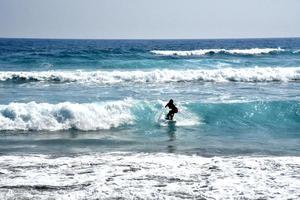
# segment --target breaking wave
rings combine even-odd
[[[167,69],[159,70],[159,69],[148,71],[135,70],[127,71],[48,71],[18,72],[4,71],[0,72],[0,82],[14,82],[18,83],[35,82],[44,82],[65,83],[76,82],[80,83],[109,84],[136,83],[156,83],[179,82],[201,81],[206,82],[226,82],[230,81],[237,82],[278,82],[300,81],[300,67],[256,67],[254,68],[234,68],[212,69],[201,69],[179,70],[173,70]]]
[[[87,130],[107,129],[120,126],[124,124],[132,124],[134,119],[129,110],[132,104],[130,101],[119,101],[121,102],[99,103],[92,103],[82,104],[66,102],[57,104],[41,103],[32,102],[28,103],[11,103],[8,105],[0,105],[0,130],[52,130],[50,131],[70,129]]]
[[[0,105],[0,131],[11,130],[30,130],[34,131],[43,130],[51,131],[72,129],[85,131],[109,129],[130,126],[134,126],[141,129],[150,128],[157,126],[167,126],[169,125],[164,119],[169,109],[164,109],[164,102],[160,100],[150,101],[135,100],[130,98],[125,100],[104,102],[84,103],[77,103],[65,102],[56,104],[31,102],[27,103],[11,103],[7,105]],[[300,120],[300,104],[296,101],[273,101],[269,102],[253,101],[255,102],[223,103],[177,102],[177,106],[180,110],[175,116],[176,126],[194,126],[207,124],[216,127],[233,127],[237,128],[262,127],[281,127],[298,128]]]
[[[228,54],[247,55],[253,55],[266,54],[279,52],[283,52],[286,50],[279,48],[253,48],[249,49],[208,49],[190,50],[186,51],[178,50],[153,50],[150,52],[158,55],[169,56],[200,56],[210,54]]]
[[[93,130],[111,129],[125,125],[141,124],[143,126],[150,124],[158,124],[160,123],[156,117],[156,114],[162,110],[163,106],[161,101],[153,103],[139,101],[130,99],[126,99],[121,101],[100,102],[90,103],[76,103],[66,102],[55,104],[30,102],[28,103],[11,103],[7,105],[0,105],[0,130],[31,130],[35,131],[40,130],[49,130],[49,131],[73,129],[86,131]],[[181,110],[177,117],[177,126],[191,126],[199,124],[199,119],[185,108],[181,106]]]

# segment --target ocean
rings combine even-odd
[[[0,199],[300,199],[300,38],[283,38],[279,39],[230,39],[208,40],[96,40],[30,39],[0,39]],[[169,110],[164,107],[171,98],[180,111],[174,116],[175,123],[169,123],[163,120]]]

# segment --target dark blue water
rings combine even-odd
[[[195,153],[203,155],[300,155],[300,38],[283,39],[209,40],[42,40],[20,39],[0,39],[0,153],[35,152],[33,153],[52,153],[62,152],[67,153],[119,151],[166,152]],[[171,97],[180,111],[175,116],[176,123],[168,124],[162,120],[167,112],[164,106]]]

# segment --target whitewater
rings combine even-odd
[[[300,40],[296,38],[277,39],[203,40],[72,40],[0,39],[0,199],[178,199],[299,199],[300,139]],[[169,123],[164,119],[169,110],[164,106],[172,98],[179,111],[174,117],[175,122]]]
[[[51,71],[29,72],[0,72],[0,81],[31,82],[29,81],[54,82],[62,83],[71,82],[104,84],[119,84],[131,82],[136,83],[158,83],[173,82],[192,81],[215,82],[224,82],[228,81],[243,82],[271,82],[282,81],[280,82],[296,81],[300,81],[300,69],[296,67],[257,67],[253,68],[245,68],[239,69],[229,68],[205,70],[170,70],[170,69],[146,71],[94,71],[90,72],[82,71]]]
[[[266,157],[240,157],[230,158],[226,157],[210,158],[197,156],[179,155],[160,153],[154,154],[136,153],[107,153],[92,155],[82,155],[74,157],[58,157],[54,158],[43,155],[28,156],[20,158],[19,156],[4,156],[0,159],[2,178],[0,184],[6,187],[0,186],[0,198],[16,198],[45,199],[50,196],[56,199],[82,199],[89,198],[92,193],[94,198],[101,199],[121,198],[162,199],[160,198],[173,199],[195,198],[210,199],[222,199],[243,198],[256,199],[260,198],[291,199],[297,199],[300,194],[299,170],[300,164],[300,157],[282,157],[278,158]],[[8,192],[13,189],[14,193]]]

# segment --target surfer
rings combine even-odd
[[[167,104],[166,104],[165,108],[168,107],[170,108],[168,109],[171,109],[167,115],[166,118],[168,120],[173,120],[174,114],[178,112],[178,108],[175,106],[172,99],[171,98]]]

